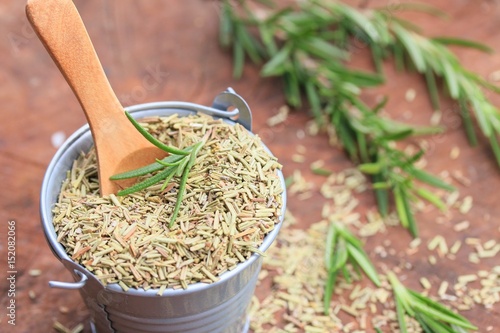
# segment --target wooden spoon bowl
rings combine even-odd
[[[109,177],[118,173],[138,168],[151,163],[166,156],[165,152],[150,143],[137,131],[126,117],[123,108],[114,93],[109,83],[80,16],[76,8],[71,0],[28,0],[26,8],[27,17],[38,36],[72,89],[84,111],[91,130],[97,154],[100,189],[101,195],[108,195],[130,185],[130,181],[111,181]]]

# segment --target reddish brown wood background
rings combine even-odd
[[[53,256],[44,238],[38,215],[39,190],[45,169],[56,150],[50,140],[55,132],[62,132],[66,137],[85,123],[84,115],[67,85],[27,23],[24,12],[24,1],[2,0],[0,7],[0,238],[0,332],[51,332],[54,319],[70,327],[89,318],[77,292],[49,289],[47,284],[49,280],[69,281],[70,275]],[[352,166],[342,152],[328,146],[323,136],[298,139],[297,134],[309,118],[304,110],[295,111],[284,126],[269,129],[265,122],[284,102],[279,81],[259,78],[257,67],[247,65],[242,80],[233,80],[231,73],[231,56],[217,45],[218,2],[197,0],[172,1],[121,0],[91,1],[75,0],[114,89],[124,105],[163,100],[180,100],[209,104],[217,93],[232,85],[253,108],[255,130],[285,165],[284,172],[287,177],[297,168],[303,169],[306,177],[319,185],[322,179],[309,173],[309,164],[293,163],[291,157],[298,143],[307,147],[307,163],[322,157],[334,171]],[[446,134],[430,139],[433,150],[427,155],[429,171],[459,170],[473,182],[470,187],[458,186],[462,195],[474,196],[474,207],[465,217],[455,212],[445,224],[437,224],[438,211],[432,210],[418,216],[424,243],[438,233],[445,235],[450,242],[465,236],[499,240],[499,201],[500,175],[484,142],[476,149],[469,148],[451,103],[444,103],[442,124],[448,127]],[[422,14],[405,14],[432,36],[444,34],[483,41],[493,47],[497,53],[488,55],[469,50],[457,50],[459,57],[467,67],[485,77],[500,68],[500,3],[496,0],[426,0],[449,13],[449,20],[436,20]],[[393,228],[383,237],[390,239],[397,254],[380,263],[391,266],[404,259],[413,263],[413,269],[407,272],[409,285],[418,289],[418,275],[425,274],[436,284],[443,279],[455,280],[457,276],[498,265],[498,258],[482,260],[480,265],[470,264],[464,251],[453,261],[443,261],[437,266],[427,265],[427,250],[405,259],[401,257],[410,240],[408,233],[400,228]],[[388,82],[382,89],[365,92],[366,101],[373,101],[382,92],[390,95],[388,110],[397,119],[427,124],[431,115],[431,108],[424,92],[424,84],[418,76],[394,73],[391,66],[387,66]],[[6,243],[7,223],[10,219],[16,221],[17,238],[16,327],[7,324]],[[319,220],[322,201],[315,198],[300,202],[292,197],[289,201],[289,207],[299,220],[299,226],[305,228],[312,222]],[[489,311],[479,306],[465,313],[484,333],[488,326],[500,328],[500,308]],[[458,234],[450,228],[451,224],[465,219],[470,220],[471,227],[466,234]],[[374,204],[371,193],[361,197],[361,212],[372,209]],[[353,61],[358,66],[366,67],[368,63],[362,47]],[[411,103],[405,101],[405,93],[409,87],[417,91],[417,99]],[[461,147],[459,159],[451,160],[448,154],[453,146]],[[388,5],[399,1],[378,1],[365,1],[372,5]],[[41,269],[42,275],[34,278],[28,274],[30,269]],[[373,250],[377,238],[371,238],[366,246]],[[58,309],[63,306],[70,310],[64,315]],[[30,290],[37,295],[33,301],[28,295]],[[500,106],[500,97],[492,96],[493,100]]]

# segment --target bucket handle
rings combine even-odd
[[[49,285],[51,288],[72,289],[78,289],[82,288],[85,284],[88,278],[85,274],[75,269],[74,272],[76,275],[80,277],[80,280],[76,282],[67,282],[53,281],[49,281]]]
[[[224,111],[229,111],[229,107],[234,107],[238,112],[236,122],[240,123],[244,127],[251,132],[252,130],[252,115],[249,107],[245,100],[239,95],[235,92],[233,88],[228,87],[225,91],[217,95],[213,101],[212,108]]]

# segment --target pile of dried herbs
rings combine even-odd
[[[263,146],[258,136],[254,136],[237,124],[233,126],[223,121],[204,115],[181,117],[174,115],[168,117],[143,119],[142,124],[150,133],[166,144],[175,146],[181,149],[197,143],[205,136],[205,143],[197,154],[195,162],[190,170],[186,185],[186,192],[180,206],[176,224],[169,226],[178,194],[180,177],[174,176],[164,189],[161,183],[128,195],[103,197],[99,196],[95,152],[81,154],[74,164],[62,186],[59,199],[53,210],[54,217],[53,222],[58,240],[64,247],[71,258],[84,266],[105,284],[118,283],[125,291],[129,288],[159,288],[159,295],[167,288],[185,288],[192,283],[217,281],[220,274],[232,269],[255,253],[259,253],[258,249],[267,233],[273,230],[282,212],[282,186],[276,170],[282,167],[277,161]],[[146,174],[140,181],[152,176]]]

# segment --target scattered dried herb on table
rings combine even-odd
[[[248,259],[254,253],[259,253],[258,248],[266,234],[271,231],[279,220],[282,208],[281,195],[283,190],[276,171],[282,167],[262,145],[259,137],[250,134],[238,124],[234,126],[204,115],[181,117],[174,115],[169,117],[144,119],[140,122],[153,135],[166,144],[182,149],[199,142],[206,132],[210,132],[191,169],[186,184],[186,192],[181,204],[176,224],[169,228],[170,217],[173,212],[179,188],[179,177],[175,176],[164,190],[161,183],[122,197],[99,197],[95,154],[93,150],[81,154],[74,164],[62,186],[59,199],[53,210],[54,217],[53,221],[58,240],[65,248],[71,258],[84,266],[105,284],[118,283],[125,291],[129,288],[159,288],[159,295],[167,288],[186,288],[190,284],[198,282],[210,283],[218,280],[219,275]]]

